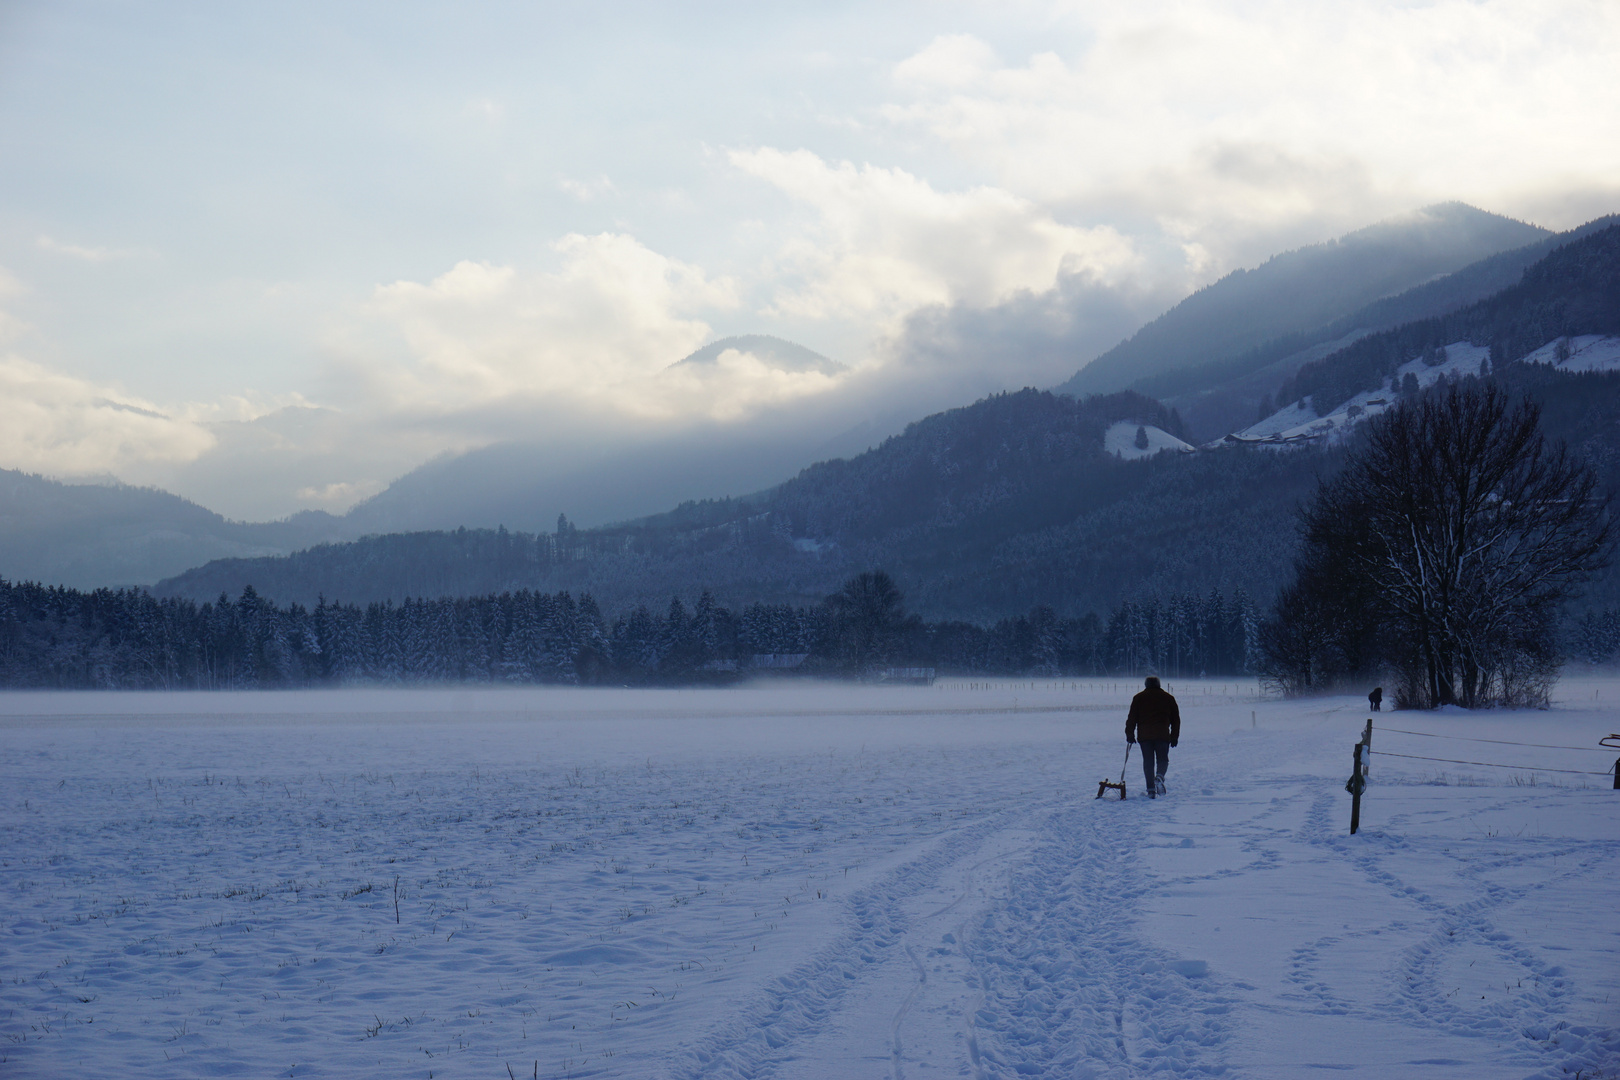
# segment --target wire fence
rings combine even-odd
[[[1478,761],[1406,754],[1369,748],[1367,752],[1381,756],[1526,771],[1598,776],[1614,775],[1615,767],[1600,771]],[[1545,744],[1417,731],[1378,726],[1377,732],[1481,743],[1609,754],[1615,751],[1602,747],[1580,747],[1561,744]]]
[[[1425,732],[1418,732],[1386,727],[1376,727],[1375,731],[1385,733],[1397,733],[1436,738],[1542,748],[1575,750],[1587,752],[1599,752],[1608,753],[1609,751],[1603,748],[1569,746],[1561,744],[1547,744],[1520,742],[1479,737],[1459,736]]]

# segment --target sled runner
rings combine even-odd
[[[1127,796],[1125,781],[1125,768],[1128,764],[1129,755],[1132,744],[1128,744],[1125,759],[1120,779],[1117,783],[1109,781],[1105,778],[1100,781],[1098,791],[1095,798],[1102,798],[1106,792],[1111,789],[1118,790],[1120,800],[1125,800]]]

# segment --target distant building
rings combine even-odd
[[[879,677],[880,682],[897,684],[920,685],[932,685],[936,678],[936,669],[932,667],[890,667],[883,670]]]
[[[751,669],[776,670],[790,670],[798,668],[808,659],[809,653],[800,653],[796,654],[753,654],[750,664]]]

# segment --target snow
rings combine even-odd
[[[1121,775],[1123,716],[1134,682],[946,682],[931,687],[783,686],[698,691],[477,690],[207,694],[8,694],[0,697],[0,1064],[4,1076],[560,1077],[1299,1076],[1323,1069],[1366,1077],[1547,1078],[1620,1072],[1620,797],[1603,774],[1616,753],[1509,745],[1590,746],[1615,728],[1620,679],[1566,679],[1550,712],[1378,713],[1361,834],[1348,836],[1350,750],[1367,716],[1363,697],[1269,701],[1250,684],[1166,680],[1185,716],[1164,799],[1145,800],[1136,755],[1125,766],[1130,799],[1093,800],[1098,778]],[[1513,763],[1511,770],[1385,755]]]
[[[1620,337],[1593,335],[1581,335],[1549,342],[1525,357],[1524,362],[1547,364],[1571,372],[1612,371],[1620,370]],[[1569,357],[1561,362],[1557,358],[1559,341],[1567,341],[1570,351]]]
[[[1166,450],[1181,452],[1193,452],[1196,448],[1156,426],[1143,424],[1133,421],[1120,421],[1110,426],[1104,436],[1105,451],[1125,460],[1136,460],[1153,456]],[[1145,429],[1148,445],[1145,449],[1135,445],[1138,428]]]
[[[1325,416],[1318,416],[1307,397],[1214,444],[1233,442],[1255,442],[1272,447],[1341,440],[1358,425],[1386,411],[1398,403],[1400,394],[1386,386],[1379,389],[1360,392]],[[1489,349],[1464,342],[1455,342],[1445,347],[1446,359],[1433,367],[1420,358],[1407,362],[1396,371],[1392,381],[1397,388],[1408,373],[1413,374],[1421,388],[1428,388],[1443,379],[1479,374],[1489,355]]]
[[[1208,445],[1212,448],[1234,442],[1249,442],[1275,447],[1341,439],[1356,426],[1396,405],[1400,395],[1386,387],[1360,393],[1325,416],[1318,417],[1308,398],[1287,406],[1251,426]],[[1547,364],[1571,372],[1620,371],[1620,337],[1584,335],[1551,341],[1523,358],[1523,362]],[[1447,360],[1431,368],[1420,358],[1408,362],[1397,371],[1393,383],[1398,386],[1406,374],[1413,373],[1421,387],[1427,388],[1442,379],[1480,374],[1490,349],[1465,342],[1456,342],[1446,346]],[[1572,354],[1564,361],[1557,360],[1559,341],[1567,341]]]

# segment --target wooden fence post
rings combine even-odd
[[[1359,829],[1361,798],[1366,786],[1366,766],[1363,753],[1368,749],[1370,742],[1370,732],[1364,732],[1363,739],[1355,744],[1353,750],[1353,766],[1352,773],[1346,784],[1346,789],[1352,796],[1352,809],[1350,827],[1350,835],[1355,835]]]

